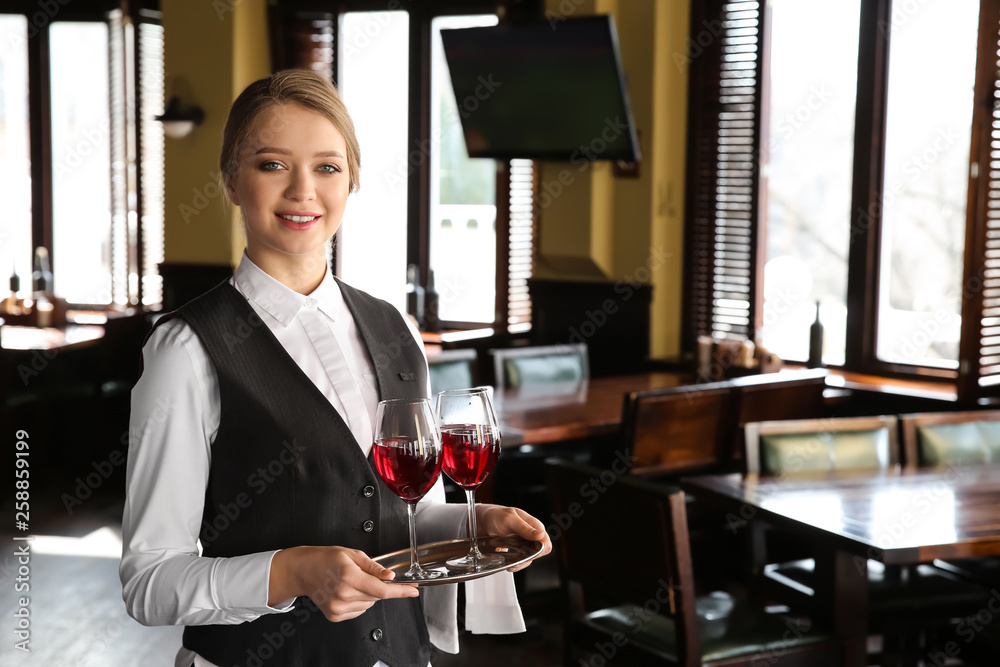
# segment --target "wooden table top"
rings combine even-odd
[[[563,393],[548,387],[533,393],[529,391],[508,390],[497,392],[495,397],[505,447],[526,444],[545,444],[580,438],[614,434],[620,426],[625,395],[634,391],[682,386],[688,376],[680,373],[649,373],[643,374],[592,379],[580,386],[562,386]]]
[[[819,473],[800,473],[771,476],[733,474],[685,478],[681,483],[686,492],[728,511],[727,519],[734,528],[759,519],[865,557],[891,564],[927,562],[937,558],[948,559],[1000,554],[1000,466],[958,466],[945,468]]]

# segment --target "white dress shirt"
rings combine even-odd
[[[265,615],[290,611],[293,599],[271,607],[267,603],[271,551],[226,558],[202,558],[198,543],[211,461],[211,448],[221,420],[221,404],[217,374],[207,353],[193,330],[179,318],[157,327],[143,348],[143,373],[132,393],[126,500],[123,517],[123,553],[120,570],[127,613],[144,625],[239,624]],[[291,290],[261,270],[245,254],[231,281],[297,364],[346,421],[366,457],[373,444],[372,426],[378,398],[375,370],[340,288],[329,273],[308,297]],[[467,598],[479,601],[466,607],[467,628],[474,632],[511,633],[525,630],[509,572],[467,583]],[[417,506],[419,542],[453,539],[466,533],[467,511],[465,504],[445,504],[441,479]],[[425,618],[432,643],[451,654],[458,651],[455,586],[422,588]],[[217,667],[182,646],[176,657],[175,667]],[[419,344],[419,334],[404,317]]]

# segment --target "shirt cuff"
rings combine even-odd
[[[273,557],[279,550],[233,557],[216,559],[215,593],[220,609],[247,611],[258,615],[287,612],[292,608],[293,598],[274,606],[268,605],[270,568]]]

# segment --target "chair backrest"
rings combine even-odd
[[[732,421],[729,415],[732,397],[731,387],[723,382],[704,385],[658,389],[629,393],[625,398],[622,421],[622,438],[625,446],[631,454],[634,474],[666,474],[686,472],[728,461],[727,451],[733,438]]]
[[[907,467],[944,465],[949,463],[972,465],[1000,462],[1000,410],[933,413],[906,414],[900,416]]]
[[[494,358],[495,386],[498,390],[520,388],[533,385],[551,385],[572,386],[581,385],[589,379],[589,363],[586,343],[574,344],[493,349],[489,352]]]
[[[432,396],[443,390],[471,388],[478,385],[477,361],[477,350],[470,348],[446,350],[428,354],[428,365]]]
[[[745,425],[747,471],[771,473],[789,471],[887,468],[899,464],[896,416],[860,417],[752,422]]]
[[[701,665],[698,641],[693,574],[684,493],[675,487],[656,484],[624,474],[568,461],[548,459],[546,463],[550,497],[556,523],[549,529],[557,550],[561,573],[573,616],[587,612],[588,595],[595,594],[616,604],[629,603],[644,609],[646,613],[657,613],[675,619],[679,665]]]
[[[736,424],[733,429],[732,457],[736,460],[742,459],[746,450],[744,438],[744,425],[750,422],[820,418],[823,414],[827,372],[823,368],[799,371],[788,371],[743,377],[733,381],[736,404]]]

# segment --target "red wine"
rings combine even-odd
[[[496,465],[500,452],[500,440],[489,430],[480,431],[473,425],[450,425],[442,427],[443,469],[456,483],[463,487],[475,487],[483,482]]]
[[[416,501],[423,497],[436,481],[442,469],[442,458],[440,453],[424,457],[420,455],[420,449],[417,442],[400,438],[383,440],[374,444],[373,456],[378,473],[387,486],[398,496],[407,501]]]

